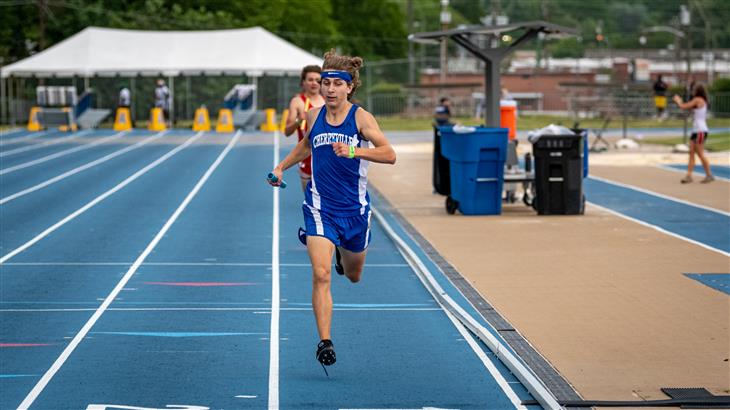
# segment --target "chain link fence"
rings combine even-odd
[[[459,73],[479,73],[478,67],[473,67],[456,58],[449,61],[449,71],[454,76],[447,77],[444,86],[438,83],[439,59],[423,56],[410,60],[366,61],[360,75],[362,85],[353,100],[378,116],[431,117],[441,96],[448,96],[452,103],[452,115],[473,117],[479,120],[483,115],[483,77],[472,75],[471,83],[459,81]],[[516,100],[520,114],[549,114],[575,118],[619,117],[650,118],[657,115],[650,84],[631,84],[627,90],[610,84],[596,84],[577,87],[568,85],[550,89],[552,91],[511,92],[510,98]],[[236,84],[249,84],[255,81],[258,87],[257,108],[274,108],[279,112],[288,107],[289,100],[299,91],[299,76],[265,76],[254,79],[245,76],[178,76],[173,79],[173,114],[176,121],[191,121],[196,108],[205,104],[213,117],[222,108],[224,95]],[[133,116],[139,121],[146,120],[153,105],[153,93],[156,77],[114,78],[95,77],[88,80],[88,85],[94,92],[93,108],[113,109],[117,106],[118,92],[123,85],[129,87],[132,93]],[[35,103],[35,87],[40,84],[74,86],[82,93],[86,82],[81,78],[62,79],[58,78],[38,79],[13,79],[13,99],[5,106],[3,122],[17,125],[26,122],[30,109]],[[730,93],[710,93],[710,116],[730,118]],[[680,116],[680,111],[668,96],[666,115]]]
[[[593,118],[614,117],[649,118],[658,116],[653,95],[645,93],[639,94],[620,93],[588,96],[580,95],[570,95],[557,93],[543,93],[527,98],[513,97],[521,114],[569,116],[575,118]],[[439,97],[422,96],[415,93],[401,92],[366,96],[362,104],[376,116],[390,115],[410,117],[419,117],[430,116],[437,105]],[[483,107],[480,99],[472,96],[450,97],[453,116],[472,116],[478,119],[483,116]],[[709,116],[719,118],[730,118],[730,93],[710,94]],[[683,111],[667,97],[665,116],[680,117]]]
[[[219,109],[223,108],[224,96],[235,84],[251,84],[254,80],[245,76],[236,77],[230,76],[180,76],[172,78],[172,83],[168,77],[162,77],[170,88],[173,99],[172,109],[175,121],[192,121],[195,109],[203,105],[207,107],[212,116],[216,115]],[[92,108],[100,108],[113,110],[117,107],[119,91],[124,85],[130,89],[132,101],[132,115],[138,121],[144,121],[149,118],[150,110],[154,105],[154,93],[157,77],[137,77],[133,78],[115,77],[93,77],[88,80],[89,89],[93,92]],[[27,121],[30,108],[36,104],[36,87],[41,84],[52,86],[75,86],[80,98],[85,89],[84,78],[51,78],[42,80],[34,78],[13,79],[13,98],[8,101],[3,122],[14,125],[23,124]],[[268,108],[276,108],[278,112],[287,107],[290,99],[299,89],[299,76],[264,76],[256,79],[257,89],[257,105],[259,109]],[[114,121],[111,115],[107,122]]]

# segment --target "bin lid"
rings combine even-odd
[[[569,128],[559,125],[551,124],[547,126],[537,130],[530,131],[528,134],[528,141],[534,144],[536,142],[543,136],[576,136],[575,132]]]
[[[469,126],[465,126],[457,124],[453,126],[452,130],[453,132],[458,134],[473,133],[477,131],[477,127]]]

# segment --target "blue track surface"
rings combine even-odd
[[[690,274],[686,274],[686,276],[695,280],[709,287],[724,293],[730,295],[730,273],[701,274]]]
[[[730,179],[730,167],[726,166],[714,165],[711,164],[710,167],[711,171],[715,177],[718,177],[726,179]],[[670,164],[665,166],[676,170],[683,171],[687,170],[687,164]],[[703,175],[705,174],[702,165],[696,165],[693,172]]]
[[[195,136],[191,131],[175,130],[163,136],[140,130],[106,144],[95,145],[29,166],[23,165],[116,134],[108,130],[72,135],[56,132],[35,135],[22,130],[0,135],[0,219],[0,341],[0,409],[12,409],[32,395],[34,409],[156,408],[177,404],[207,408],[268,408],[273,393],[281,409],[378,408],[514,408],[514,402],[533,399],[515,377],[479,342],[460,332],[430,295],[377,222],[373,223],[373,238],[362,282],[354,285],[341,276],[333,275],[334,316],[333,337],[339,358],[328,380],[313,356],[317,339],[311,307],[311,275],[305,248],[296,240],[296,229],[302,224],[301,193],[297,184],[280,191],[279,336],[278,363],[271,374],[272,283],[272,221],[275,215],[271,188],[263,181],[273,162],[272,146],[245,134],[170,226],[166,223],[234,136],[218,136],[218,143],[202,143],[215,137],[203,135],[197,143],[179,151],[181,144]],[[588,201],[722,251],[730,252],[730,216],[590,178],[584,182]],[[468,312],[479,315],[387,211],[383,216],[435,276],[436,282]],[[89,322],[105,300],[125,276],[130,279],[96,321]],[[108,191],[167,154],[167,159],[110,195]],[[687,275],[710,286],[726,277]],[[130,151],[126,138],[155,139]],[[74,339],[87,323],[94,323],[75,348]],[[44,187],[48,180],[74,170],[80,170]],[[3,200],[32,187],[36,189],[10,201]],[[51,367],[50,378],[34,387]],[[111,155],[116,155],[94,166],[84,166]],[[284,177],[296,182],[295,171]],[[498,337],[482,318],[477,319]],[[68,221],[46,232],[66,217]]]
[[[16,408],[27,396],[37,393],[31,409],[86,409],[93,404],[158,408],[177,403],[208,408],[267,408],[270,403],[270,342],[272,315],[272,189],[263,181],[273,162],[272,146],[254,143],[244,134],[138,267],[134,264],[234,136],[229,135],[224,142],[190,145],[0,264],[0,409]],[[279,408],[515,408],[505,389],[518,401],[532,399],[523,386],[478,341],[471,346],[433,299],[376,222],[362,283],[354,285],[336,274],[333,280],[334,312],[333,337],[339,359],[326,378],[314,355],[317,338],[311,307],[311,275],[305,248],[297,241],[296,230],[301,224],[301,192],[295,184],[280,193],[280,306],[277,392]],[[194,133],[177,129],[155,141],[1,205],[0,258],[11,254],[42,232],[98,198],[141,169],[177,147]],[[80,151],[0,176],[0,198],[4,198],[128,146],[123,140]],[[30,393],[128,271],[134,274],[76,347],[56,366],[51,378],[35,393]],[[0,170],[70,148],[65,142],[26,152],[23,158],[0,164]],[[473,310],[442,275],[436,279],[465,309]],[[82,136],[78,139],[113,135],[107,131]],[[20,132],[1,136],[1,141],[23,137]],[[53,134],[37,138],[50,141],[65,137]],[[476,353],[483,354],[488,365],[497,369],[491,373]],[[137,130],[133,136],[143,138],[153,133]],[[296,172],[289,172],[285,179],[296,182]]]
[[[730,216],[719,211],[715,212],[710,210],[687,204],[670,200],[633,189],[605,182],[589,176],[584,181],[585,196],[588,201],[649,224],[724,252],[730,252]]]

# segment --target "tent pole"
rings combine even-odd
[[[135,114],[136,104],[135,102],[136,98],[135,86],[136,82],[136,73],[131,77],[130,84],[130,92],[131,96],[130,101],[130,114],[134,120],[135,117],[136,119],[136,112]]]
[[[5,84],[6,80],[5,78],[0,78],[0,123],[6,124],[6,100],[5,96],[6,90]]]
[[[255,91],[255,98],[253,99],[252,108],[254,112],[257,111],[258,101],[258,77],[253,75],[252,80],[252,84],[253,84],[255,88],[254,93]]]
[[[191,105],[191,80],[190,75],[186,75],[186,93],[185,107],[186,105],[185,113],[186,119],[188,119],[192,118]]]
[[[88,91],[90,87],[90,79],[87,74],[87,76],[84,77],[84,92]]]
[[[14,90],[13,77],[9,77],[8,79],[9,95],[9,108],[11,121],[10,121],[12,126],[16,125],[15,107]]]
[[[170,118],[170,124],[172,128],[174,125],[175,118],[174,109],[174,98],[175,94],[174,91],[174,78],[171,74],[168,78],[170,86],[170,106],[169,110]]]

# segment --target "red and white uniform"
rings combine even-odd
[[[299,167],[300,176],[310,179],[312,174],[311,161],[311,155],[300,162]],[[298,136],[298,141],[301,141],[305,136],[307,124],[305,119],[297,130]],[[303,100],[305,108],[305,112],[309,111],[313,106],[309,98],[303,93],[298,96]]]

